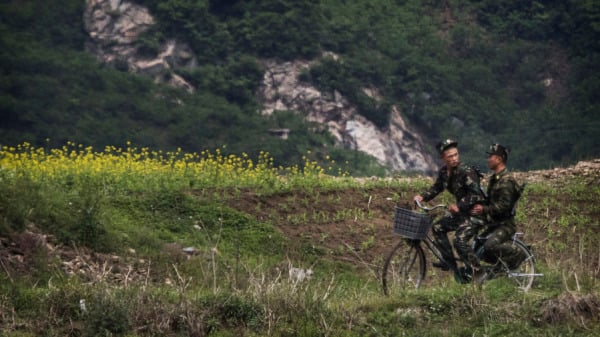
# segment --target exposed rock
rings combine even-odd
[[[165,82],[193,93],[193,86],[180,77],[174,74],[171,70],[177,67],[195,67],[197,62],[193,52],[189,46],[173,39],[168,40],[159,48],[160,52],[156,57],[150,58],[139,55],[137,41],[141,34],[148,30],[155,23],[147,8],[128,1],[116,0],[88,0],[83,16],[84,26],[90,36],[86,48],[97,56],[102,62],[111,64],[126,63],[127,68],[130,72],[146,74],[161,82]]]
[[[380,129],[371,122],[357,112],[355,107],[337,91],[332,95],[325,95],[309,84],[299,81],[299,76],[302,71],[309,68],[312,63],[307,61],[300,61],[279,63],[275,61],[265,61],[263,65],[266,69],[259,95],[262,99],[263,113],[270,114],[277,109],[302,112],[307,120],[326,126],[335,139],[346,147],[366,153],[374,157],[381,163],[394,170],[409,170],[429,173],[435,170],[436,166],[435,160],[425,149],[424,143],[419,133],[413,132],[396,107],[392,107],[389,126],[384,130]],[[378,97],[376,91],[367,87],[364,91],[374,98]]]

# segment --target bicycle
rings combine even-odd
[[[456,281],[462,283],[471,282],[472,273],[468,267],[456,267],[444,260],[439,248],[434,241],[430,232],[433,222],[430,212],[438,208],[447,208],[442,204],[431,207],[426,207],[416,201],[417,206],[425,212],[419,212],[402,208],[395,206],[394,232],[403,237],[393,249],[385,260],[382,272],[382,283],[384,294],[388,295],[394,291],[408,289],[416,289],[420,287],[426,276],[426,256],[424,248],[428,249],[447,269],[453,272]],[[512,240],[512,244],[522,251],[526,257],[516,269],[511,269],[500,258],[495,264],[488,264],[482,257],[482,267],[485,271],[484,278],[477,282],[483,282],[490,279],[504,276],[514,280],[519,288],[526,292],[531,288],[535,277],[543,274],[535,274],[535,260],[530,247],[517,238],[523,233],[515,233]],[[477,237],[473,243],[474,250],[481,258],[486,237]],[[462,261],[458,257],[456,261]]]

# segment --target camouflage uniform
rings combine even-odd
[[[460,211],[459,213],[444,217],[441,221],[434,223],[433,228],[434,239],[440,249],[443,259],[455,267],[456,265],[453,252],[448,237],[447,233],[456,230],[455,236],[454,245],[458,253],[464,261],[474,266],[479,266],[479,258],[474,254],[473,250],[468,242],[476,234],[483,224],[483,220],[481,218],[470,216],[469,212],[474,204],[482,203],[485,199],[484,195],[480,187],[480,180],[479,173],[473,168],[460,163],[449,175],[447,166],[442,167],[434,184],[425,192],[420,194],[425,202],[434,198],[446,189],[456,198],[456,203]]]
[[[497,173],[493,174],[490,179],[487,191],[488,198],[483,207],[483,215],[486,216],[487,227],[483,235],[488,237],[483,247],[483,251],[482,258],[488,262],[492,263],[496,263],[499,258],[506,263],[511,269],[516,268],[523,258],[522,251],[512,244],[511,240],[516,230],[514,219],[514,207],[522,191],[521,187],[514,178],[509,174],[507,168]]]

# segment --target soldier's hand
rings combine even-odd
[[[479,204],[477,204],[473,206],[470,212],[473,215],[481,215],[483,212],[483,206]]]
[[[458,213],[460,211],[457,205],[456,204],[452,204],[448,206],[448,210],[452,213]]]

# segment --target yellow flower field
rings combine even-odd
[[[198,153],[185,153],[180,149],[170,152],[152,151],[147,148],[137,148],[128,143],[125,149],[109,146],[105,147],[103,151],[95,151],[90,147],[69,142],[60,148],[53,149],[37,148],[27,143],[12,147],[3,146],[0,150],[0,169],[6,176],[27,177],[35,181],[60,184],[77,182],[83,180],[117,188],[137,190],[142,189],[194,187],[232,187],[269,186],[276,189],[285,188],[285,185],[311,185],[311,181],[322,185],[326,179],[334,180],[316,162],[304,157],[304,166],[275,167],[269,153],[261,152],[256,161],[244,153],[240,155],[225,155],[218,149],[213,152],[205,151]],[[347,176],[342,172],[337,172],[339,176]]]

